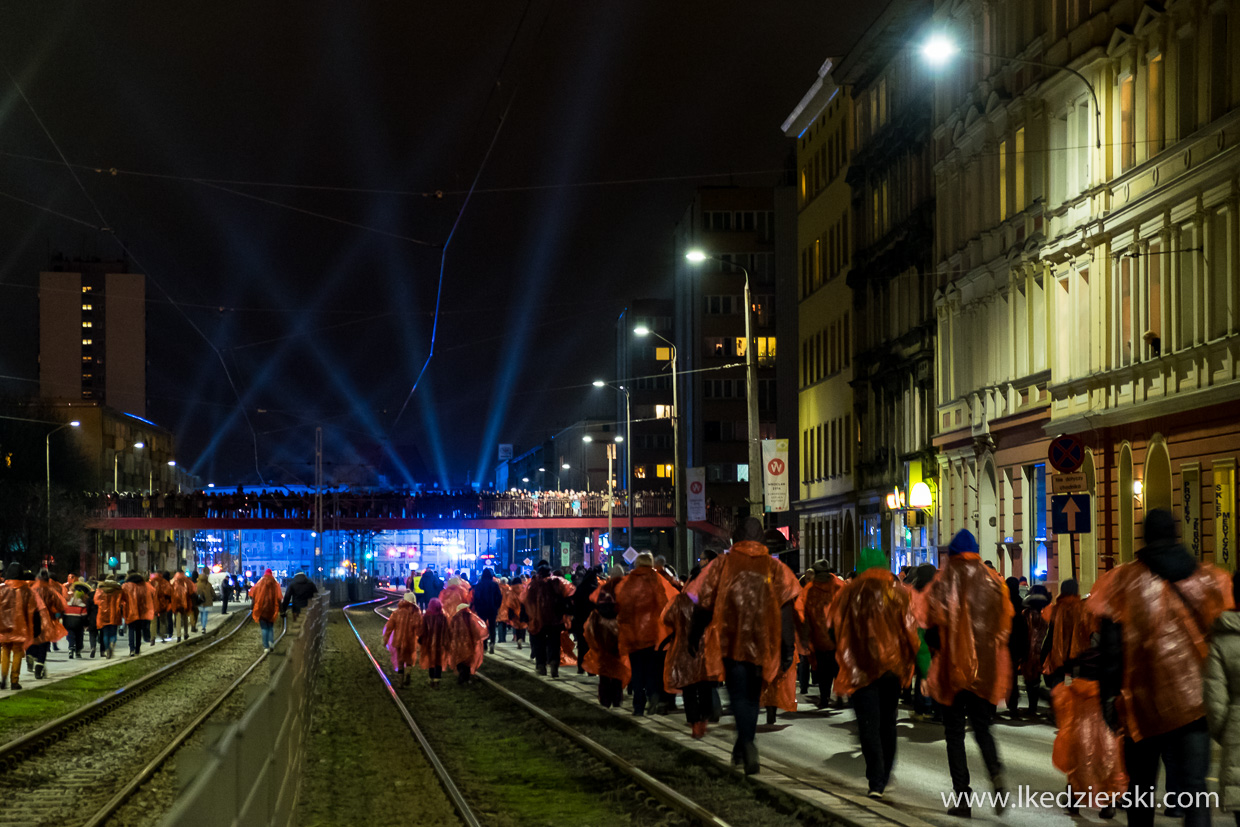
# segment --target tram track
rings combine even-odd
[[[257,639],[238,635],[249,626],[248,615],[208,645],[0,747],[0,795],[8,804],[0,810],[0,825],[45,825],[94,827],[109,823],[122,806],[142,800],[142,786],[168,765],[169,759],[224,705],[267,659],[268,650],[256,654]],[[131,712],[132,701],[142,698],[139,712]],[[287,632],[287,621],[277,638],[277,644]]]

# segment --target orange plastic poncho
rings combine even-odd
[[[1123,761],[1123,738],[1108,727],[1103,717],[1098,680],[1077,679],[1055,686],[1052,692],[1052,705],[1058,729],[1052,752],[1052,764],[1067,776],[1068,787],[1077,791],[1091,790],[1095,793],[1117,794],[1126,792],[1129,784]]]
[[[826,582],[810,581],[803,586],[797,604],[798,614],[802,617],[804,641],[812,660],[816,660],[813,653],[835,651],[836,645],[831,634],[830,614],[832,603],[845,584],[838,576],[832,573]]]
[[[173,577],[170,587],[170,609],[176,613],[188,614],[194,607],[192,596],[196,591],[196,584],[180,570]]]
[[[921,643],[911,605],[909,591],[896,583],[891,573],[884,568],[870,568],[845,584],[836,597],[831,609],[831,623],[836,635],[836,658],[840,668],[833,686],[834,694],[850,696],[857,690],[874,682],[888,672],[895,673],[903,687],[911,685],[917,656]]]
[[[1047,623],[1053,624],[1051,646],[1042,670],[1043,674],[1051,675],[1063,667],[1071,660],[1078,658],[1091,647],[1091,636],[1098,627],[1097,618],[1088,609],[1085,602],[1077,595],[1062,595],[1055,603],[1043,609],[1042,616]]]
[[[429,602],[427,611],[423,614],[421,630],[418,639],[418,664],[422,669],[438,668],[453,668],[454,664],[450,662],[449,620],[442,610],[442,604],[437,597]]]
[[[67,603],[59,585],[49,581],[36,580],[31,583],[31,589],[41,602],[42,606],[46,608],[46,615],[42,617],[39,632],[33,639],[32,643],[37,644],[58,641],[66,637],[68,633],[62,624],[56,619],[56,615],[64,616],[67,609]]]
[[[50,615],[41,600],[32,588],[30,581],[20,580],[8,580],[0,584],[0,643],[21,645],[24,650],[35,642],[34,637],[35,614],[39,615],[40,626],[51,621]]]
[[[503,595],[500,611],[498,615],[498,620],[507,624],[516,629],[526,629],[526,623],[521,618],[522,599],[524,592],[524,584],[500,584]]]
[[[939,628],[940,647],[932,660],[927,680],[928,694],[937,702],[949,706],[960,691],[969,691],[993,705],[1007,697],[1013,677],[1011,660],[1007,647],[1014,610],[1006,586],[997,573],[985,566],[977,553],[967,552],[949,556],[924,593],[926,620],[929,626]]]
[[[544,626],[562,625],[563,602],[574,593],[573,586],[561,577],[549,575],[538,575],[527,584],[522,598],[528,619],[528,628],[531,634],[539,634]]]
[[[266,573],[253,587],[251,591],[252,607],[251,615],[255,622],[263,621],[274,622],[278,616],[282,597],[282,592],[279,584],[271,573]]]
[[[653,568],[648,566],[638,566],[621,579],[615,590],[619,621],[620,651],[625,655],[644,649],[656,647],[671,633],[662,619],[665,608],[678,594],[676,588]]]
[[[119,625],[124,619],[121,610],[121,603],[122,591],[121,586],[114,581],[105,580],[100,583],[94,594],[94,602],[98,608],[96,622],[97,628],[102,628],[109,625]]]
[[[779,673],[781,640],[781,608],[797,599],[801,587],[794,573],[778,559],[772,557],[764,544],[752,540],[735,543],[728,552],[712,561],[686,590],[699,607],[712,613],[711,626],[715,627],[719,646],[718,652],[707,650],[708,667],[714,674],[722,671],[722,658],[761,665],[764,682],[774,681]]]
[[[142,584],[148,596],[148,600],[141,619],[150,620],[154,620],[157,613],[162,614],[165,612],[160,609],[160,598],[159,591],[153,583],[149,579]]]
[[[159,572],[155,572],[150,576],[149,581],[157,596],[157,600],[155,606],[155,611],[160,615],[172,610],[172,602],[173,598],[171,585]]]
[[[1154,574],[1144,562],[1134,561],[1115,568],[1097,581],[1086,605],[1096,615],[1122,623],[1124,676],[1117,709],[1128,736],[1136,741],[1168,732],[1205,716],[1201,673],[1209,649],[1204,635],[1221,613],[1234,607],[1228,574],[1213,566],[1201,563],[1191,575],[1175,583],[1183,600],[1173,590],[1172,584]]]
[[[149,620],[154,618],[154,609],[153,602],[156,598],[153,588],[147,582],[127,580],[122,586],[120,604],[122,615],[126,624],[132,624],[141,620]]]
[[[565,628],[562,628],[560,634],[560,666],[577,666],[575,643],[567,627],[572,624],[565,624]]]
[[[385,624],[383,631],[383,640],[390,653],[393,670],[416,663],[418,635],[421,629],[422,613],[415,602],[400,600]]]
[[[472,675],[482,663],[484,658],[484,647],[487,636],[487,625],[467,605],[463,605],[450,617],[448,625],[448,641],[449,645],[448,662],[454,668],[463,663],[469,663],[469,671]]]
[[[694,604],[689,595],[681,592],[665,607],[661,621],[670,631],[672,639],[664,661],[664,687],[669,693],[699,682],[722,682],[724,678],[722,671],[712,672],[707,659],[707,652],[718,652],[717,628],[707,628],[706,639],[695,656],[689,653],[689,633]]]
[[[445,613],[451,619],[463,605],[467,607],[472,603],[472,590],[467,584],[451,577],[450,584],[444,587],[439,596]],[[451,581],[459,581],[454,583]]]
[[[615,577],[601,584],[595,595],[595,604],[604,610],[594,609],[585,623],[583,632],[588,645],[588,649],[582,664],[588,673],[619,680],[626,686],[631,678],[631,669],[627,655],[621,654],[619,646],[619,622],[615,612],[615,590],[621,579]],[[604,612],[612,616],[603,617]]]

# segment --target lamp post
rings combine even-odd
[[[118,481],[118,475],[119,451],[114,454],[114,492],[119,492]],[[134,443],[132,447],[135,449],[141,449],[145,446],[143,442],[139,441]],[[208,487],[214,487],[212,485]]]
[[[633,478],[631,418],[631,396],[627,386],[596,380],[592,384],[596,387],[610,387],[624,394],[625,400],[626,422],[625,434],[626,448],[626,498],[628,513],[628,530],[627,543],[630,548],[634,546]]]
[[[725,262],[719,257],[709,255],[699,250],[691,250],[686,255],[686,259],[694,264],[709,260],[738,267],[744,275],[745,331],[746,344],[745,349],[749,473],[749,498],[751,515],[763,520],[764,506],[764,494],[762,482],[762,468],[758,410],[756,366],[752,330],[752,305],[749,270],[739,263]]]
[[[51,493],[50,470],[50,436],[67,427],[80,427],[80,421],[75,420],[60,425],[47,433],[45,440],[46,499],[46,535],[47,549],[50,553],[51,545]]]
[[[540,467],[537,469],[540,474],[544,474],[549,473],[555,477],[557,485],[557,492],[561,490],[561,480],[559,475],[552,471],[547,471],[546,467]],[[542,487],[545,489],[545,486]]]
[[[940,33],[932,36],[923,44],[920,50],[925,60],[933,66],[939,67],[958,54],[967,54],[971,56],[989,58],[1008,62],[1070,72],[1082,81],[1090,93],[1094,104],[1096,140],[1096,147],[1101,150],[1101,114],[1099,100],[1094,86],[1081,72],[1066,65],[1058,65],[1046,62],[1024,58],[1012,57],[986,52],[962,49],[945,35]]]
[[[635,328],[634,333],[637,337],[653,336],[669,345],[671,360],[673,447],[674,452],[673,475],[673,484],[676,560],[681,571],[687,571],[689,567],[689,555],[687,539],[685,532],[684,507],[682,502],[683,470],[681,443],[681,409],[678,398],[678,353],[676,345],[667,338],[643,325]]]

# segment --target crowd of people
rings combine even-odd
[[[69,573],[63,582],[53,579],[47,567],[36,574],[15,562],[9,564],[0,585],[0,690],[20,690],[22,665],[37,681],[48,677],[47,654],[65,643],[68,658],[114,658],[118,638],[127,638],[130,657],[140,655],[143,645],[178,642],[207,632],[211,608],[220,600],[223,616],[234,597],[248,601],[254,621],[259,625],[264,650],[274,645],[274,622],[291,609],[295,620],[318,590],[304,572],[296,574],[283,592],[270,569],[252,586],[244,581],[235,588],[230,574],[221,578],[218,593],[206,571],[130,572],[119,579],[113,572],[98,580]]]
[[[1046,587],[998,575],[967,530],[952,538],[941,568],[926,564],[894,574],[884,552],[866,549],[855,571],[842,578],[823,560],[799,576],[768,552],[760,522],[751,519],[739,529],[728,552],[707,555],[682,583],[662,559],[640,553],[630,571],[580,568],[568,575],[541,560],[532,577],[497,578],[487,569],[475,586],[453,575],[445,582],[431,569],[411,575],[405,595],[383,630],[394,670],[406,683],[412,666],[428,669],[434,687],[446,668],[466,683],[489,650],[512,634],[518,649],[528,641],[537,674],[556,678],[564,665],[598,676],[598,701],[608,708],[631,702],[633,715],[671,713],[679,694],[692,736],[700,739],[723,712],[718,688],[725,685],[736,732],[732,760],[749,774],[761,771],[755,735],[762,709],[773,724],[780,709],[795,713],[797,683],[805,695],[816,682],[818,707],[852,705],[871,798],[882,798],[895,768],[899,739],[896,725],[900,701],[910,703],[914,721],[941,723],[954,799],[950,815],[971,817],[971,782],[964,741],[971,728],[995,794],[988,799],[1002,813],[1008,782],[994,728],[1000,704],[1013,719],[1037,716],[1045,685],[1058,731],[1050,760],[1064,775],[1072,815],[1086,802],[1108,819],[1122,806],[1135,827],[1152,825],[1159,764],[1166,766],[1166,789],[1179,794],[1166,811],[1196,825],[1210,822],[1206,794],[1211,736],[1223,745],[1219,774],[1222,806],[1240,815],[1240,613],[1235,611],[1240,581],[1196,559],[1177,543],[1171,513],[1153,509],[1145,519],[1145,544],[1134,560],[1108,571],[1084,597],[1074,579],[1063,580],[1054,599]]]
[[[444,519],[549,517],[606,517],[609,512],[616,518],[628,519],[629,507],[627,492],[535,491],[468,491],[450,492],[435,489],[418,491],[326,492],[322,500],[323,519]],[[94,517],[298,519],[313,520],[316,516],[316,496],[274,488],[258,492],[201,490],[188,492],[104,492],[85,494],[84,503]],[[633,516],[673,516],[672,491],[661,491],[633,491]]]

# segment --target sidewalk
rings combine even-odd
[[[37,687],[42,688],[68,678],[90,672],[121,662],[134,659],[128,656],[127,630],[118,634],[114,658],[110,660],[97,653],[95,658],[89,658],[90,633],[84,634],[83,642],[84,648],[83,657],[70,659],[67,638],[57,642],[58,650],[49,650],[46,658],[47,676],[40,680],[35,678],[32,672],[28,671],[24,659],[20,679],[23,691]],[[209,610],[208,630],[216,630],[221,622],[235,618],[238,612],[247,613],[250,609],[250,603],[230,601],[228,614],[221,616],[221,606],[218,600]],[[144,643],[140,657],[145,657],[155,652],[165,651],[167,647],[179,645],[174,635],[171,642],[166,643],[162,640],[156,645]],[[0,701],[19,692],[11,689],[0,691]],[[202,637],[201,631],[192,637]]]

